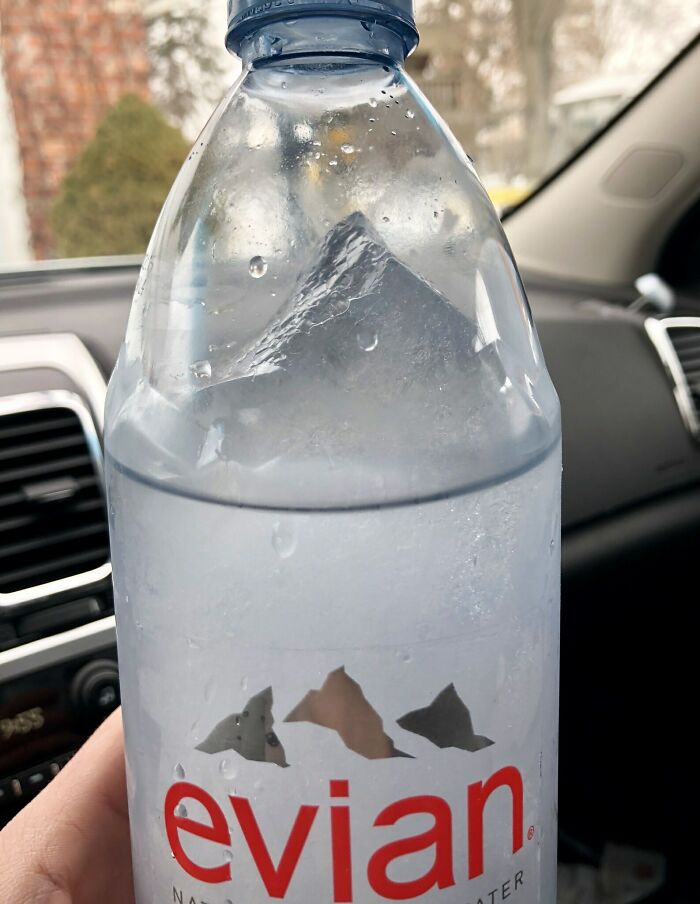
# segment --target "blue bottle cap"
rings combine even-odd
[[[387,26],[400,33],[404,41],[407,53],[414,49],[418,42],[418,34],[414,17],[413,0],[263,0],[228,0],[228,26],[226,44],[229,49],[236,53],[246,35],[266,24],[300,18],[304,16],[338,16],[360,20],[370,25]]]

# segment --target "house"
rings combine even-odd
[[[56,256],[49,218],[50,208],[67,171],[71,168],[85,143],[91,139],[102,116],[123,94],[131,91],[147,98],[149,72],[143,18],[138,0],[71,0],[70,4],[55,0],[0,0],[0,189],[3,202],[0,206],[0,265]]]

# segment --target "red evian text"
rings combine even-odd
[[[444,889],[455,885],[452,829],[453,813],[450,804],[439,795],[418,795],[397,800],[380,811],[372,823],[375,828],[394,826],[408,815],[425,814],[433,819],[428,831],[393,841],[377,848],[366,864],[366,880],[377,895],[392,901],[413,899],[433,889]],[[167,791],[164,810],[166,830],[172,853],[179,864],[192,878],[209,883],[222,883],[232,879],[231,863],[223,860],[218,866],[206,867],[193,861],[184,850],[183,836],[190,834],[227,848],[232,841],[226,815],[215,799],[199,786],[186,782],[177,782]],[[278,861],[274,863],[250,801],[246,798],[230,795],[229,802],[258,872],[270,898],[284,899],[312,831],[319,831],[322,821],[317,819],[320,806],[305,804],[299,807]],[[522,776],[515,766],[506,766],[493,774],[487,781],[470,783],[465,794],[467,843],[465,868],[468,879],[475,879],[484,873],[484,817],[489,798],[500,789],[511,795],[512,809],[511,833],[513,854],[521,849],[524,841]],[[334,780],[329,783],[330,818],[323,827],[329,826],[333,899],[336,904],[348,904],[353,901],[353,868],[350,823],[349,781]],[[390,866],[395,859],[431,849],[433,853],[431,867],[419,878],[402,882],[390,878]],[[209,818],[205,823],[178,814],[179,805],[188,799],[196,801],[203,806]],[[505,830],[495,826],[492,831]]]

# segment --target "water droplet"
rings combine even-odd
[[[387,216],[383,216],[382,219],[383,222],[388,223],[390,220],[391,219]]]
[[[394,136],[398,135],[397,134],[397,132],[393,130],[392,129],[391,134]]]
[[[207,360],[200,360],[191,364],[189,369],[194,376],[199,379],[207,379],[211,377],[212,370],[210,362]]]
[[[357,342],[360,348],[364,351],[370,352],[376,349],[378,344],[378,336],[376,332],[370,329],[362,328],[358,331],[357,338]]]
[[[242,690],[246,690],[248,687],[248,680],[247,676],[243,676],[245,677],[242,677],[240,682],[240,686]]]
[[[296,540],[294,532],[290,524],[286,524],[278,521],[273,525],[272,540],[272,546],[280,558],[286,559],[292,555],[296,546]]]
[[[373,98],[371,98],[368,102],[369,106],[373,108],[377,108],[377,100]]]
[[[233,859],[233,855],[230,849],[224,849],[222,853],[222,856],[224,860],[230,863]]]
[[[224,904],[233,904],[233,901],[230,899],[225,899],[223,903]]]
[[[334,158],[329,161],[329,166],[337,166],[338,161],[336,160],[338,159]]]
[[[411,653],[405,650],[401,650],[397,652],[397,656],[401,662],[406,663],[411,661]]]
[[[262,256],[256,255],[249,260],[249,272],[252,277],[257,279],[262,277],[266,274],[268,267],[267,263]]]
[[[314,159],[318,160],[321,156],[321,153],[319,152],[315,152],[314,155]]]
[[[415,113],[411,110],[407,110],[404,116],[408,119],[412,119],[415,117]]]
[[[175,815],[179,817],[187,817],[188,813],[186,808],[184,804],[181,803],[176,806],[175,811]]]
[[[183,767],[180,763],[177,763],[173,770],[173,775],[175,779],[180,780],[185,779],[185,771]]]
[[[222,759],[219,764],[219,771],[224,778],[231,779],[235,778],[237,774],[237,765],[235,761],[230,759]]]
[[[348,143],[341,145],[340,151],[347,155],[352,154],[356,151],[353,145]]]
[[[286,81],[282,81],[281,83],[281,87],[282,89],[286,89],[287,85],[287,83]]]

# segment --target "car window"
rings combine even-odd
[[[58,5],[0,2],[0,196],[0,267],[29,266],[44,259],[142,254],[167,190],[208,114],[239,72],[239,63],[222,49],[226,15],[222,0],[68,0]],[[525,199],[541,180],[642,89],[700,30],[700,0],[419,0],[416,10],[422,41],[406,66],[473,159],[496,206],[501,209]]]

